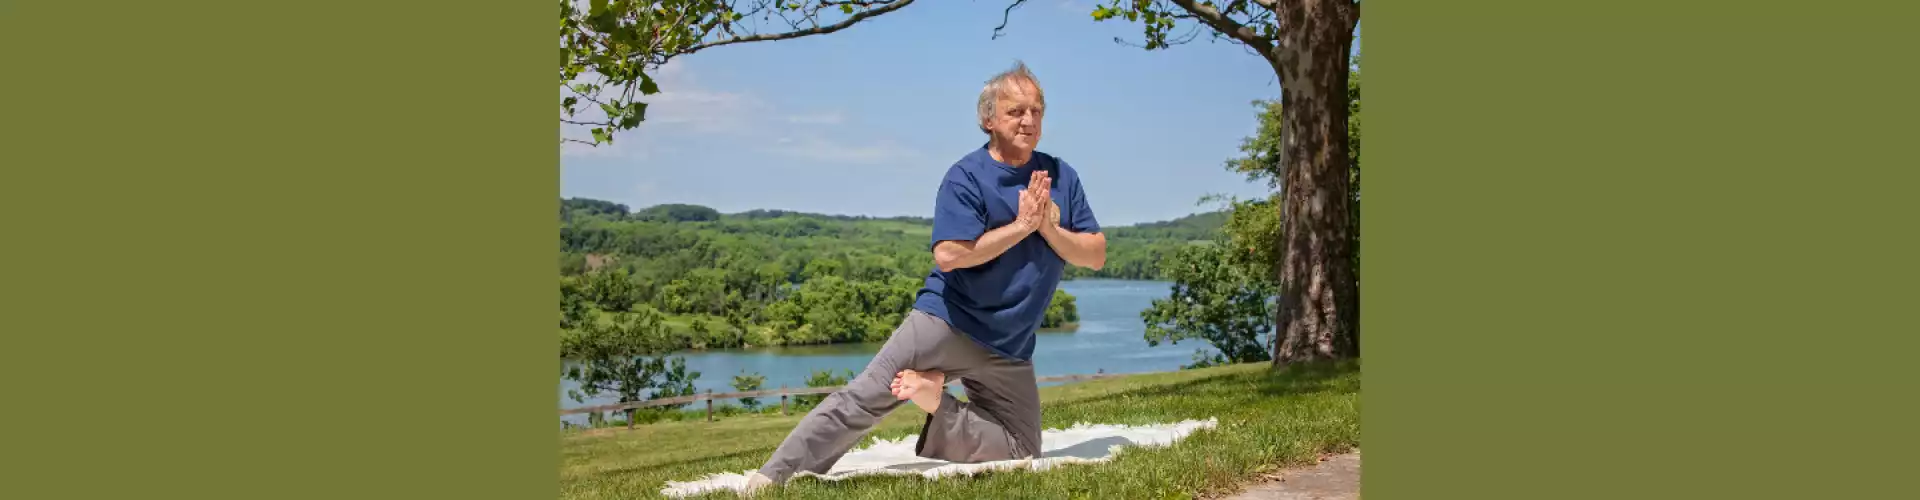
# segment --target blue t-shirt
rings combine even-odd
[[[1062,276],[1066,263],[1038,233],[1032,233],[991,261],[972,267],[943,273],[936,264],[919,292],[914,308],[939,317],[1000,356],[1031,362],[1035,341],[1034,336]],[[1051,197],[1060,211],[1060,226],[1077,233],[1099,232],[1099,226],[1089,206],[1076,171],[1061,160],[1037,151],[1026,164],[1018,168],[995,160],[983,145],[949,168],[939,187],[935,205],[931,243],[935,245],[944,240],[975,241],[986,232],[1010,224],[1017,218],[1020,194],[1026,191],[1034,169],[1053,167]]]

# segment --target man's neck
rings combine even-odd
[[[990,141],[988,148],[988,152],[993,159],[1002,163],[1015,167],[1019,167],[1023,166],[1031,159],[1032,153],[1031,151],[1020,152],[1010,147],[1005,146],[996,141]]]

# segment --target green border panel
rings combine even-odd
[[[1372,500],[1448,498],[1893,498],[1915,445],[1912,369],[1914,327],[1909,315],[1916,256],[1913,158],[1914,74],[1912,14],[1853,4],[1838,8],[1776,2],[1495,2],[1377,2],[1368,4],[1364,313],[1366,494]]]
[[[558,170],[552,60],[553,3],[253,2],[0,2],[5,128],[0,192],[7,231],[2,360],[9,399],[6,446],[16,465],[0,488],[5,498],[550,498],[556,495],[554,280]]]

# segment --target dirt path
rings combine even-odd
[[[1344,454],[1331,456],[1316,465],[1297,469],[1286,469],[1270,475],[1273,479],[1250,486],[1244,491],[1224,498],[1223,500],[1358,500],[1360,496],[1361,459],[1359,450]]]

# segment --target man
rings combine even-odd
[[[1076,171],[1058,159],[1034,150],[1040,138],[1045,108],[1044,94],[1032,73],[1022,63],[990,79],[980,94],[977,111],[981,130],[990,137],[987,143],[950,166],[937,192],[932,238],[935,265],[908,316],[862,372],[809,413],[759,470],[749,475],[748,492],[788,481],[798,471],[825,473],[882,418],[908,399],[929,414],[915,448],[921,457],[968,463],[1038,457],[1041,452],[1040,404],[1032,360],[1034,336],[1068,263],[1097,270],[1104,265],[1106,241],[1088,204]],[[943,390],[949,376],[961,379],[970,401],[961,402]]]

